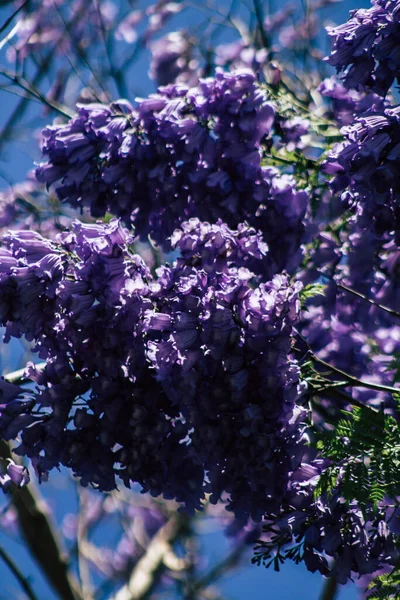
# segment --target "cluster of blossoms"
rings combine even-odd
[[[331,110],[327,115],[336,123],[341,126],[350,125],[353,121],[355,115],[360,115],[367,112],[382,111],[385,107],[385,102],[382,97],[374,93],[365,93],[357,91],[353,89],[348,89],[344,86],[334,77],[324,79],[318,89],[322,96],[331,100],[332,106]]]
[[[0,422],[1,437],[8,440],[21,431],[21,443],[16,452],[29,457],[42,480],[51,469],[62,464],[71,468],[85,486],[90,482],[103,491],[115,488],[117,475],[129,486],[132,481],[139,482],[144,490],[185,503],[188,508],[200,508],[204,493],[210,492],[214,502],[227,493],[231,511],[240,519],[260,519],[266,510],[277,510],[285,493],[291,471],[299,465],[304,451],[303,423],[307,412],[295,403],[304,390],[296,363],[290,359],[292,328],[299,314],[298,286],[291,287],[286,276],[278,275],[266,283],[259,283],[249,268],[267,254],[259,234],[245,225],[234,232],[222,223],[212,226],[192,219],[173,235],[172,241],[181,255],[173,265],[161,267],[154,279],[140,257],[129,252],[130,237],[116,220],[107,225],[85,225],[75,222],[70,233],[60,234],[55,244],[32,232],[11,233],[3,239],[9,248],[1,251],[0,316],[8,337],[24,336],[35,343],[34,351],[47,362],[43,371],[31,364],[26,375],[38,385],[34,392],[4,383]]]
[[[398,49],[400,36],[399,13],[399,0],[372,0],[372,7],[368,9],[361,9],[353,11],[349,20],[344,24],[337,27],[328,28],[329,35],[333,37],[333,48],[327,62],[335,67],[338,72],[345,71],[343,79],[347,87],[356,89],[371,88],[376,94],[385,95],[393,83],[400,76],[400,59]]]
[[[66,124],[49,127],[44,130],[43,154],[49,159],[37,169],[37,179],[47,185],[56,184],[58,198],[76,207],[88,207],[93,216],[101,217],[108,211],[134,226],[141,237],[149,235],[162,245],[178,225],[192,216],[212,223],[220,219],[232,227],[244,221],[262,230],[270,247],[266,268],[269,274],[292,268],[303,232],[303,219],[307,204],[306,191],[296,189],[294,178],[289,174],[281,174],[276,168],[263,165],[263,145],[272,144],[275,110],[264,89],[257,84],[256,77],[249,69],[230,74],[218,71],[216,77],[202,80],[197,87],[169,86],[143,101],[134,109],[124,100],[107,107],[102,105],[80,106],[78,114]],[[306,129],[297,125],[282,133],[298,140]]]
[[[239,67],[234,73],[218,68],[214,77],[202,78],[192,37],[181,30],[152,41],[152,36],[178,8],[178,3],[158,2],[143,40],[152,53],[150,76],[166,86],[134,105],[123,99],[110,104],[79,104],[77,114],[66,123],[45,128],[42,148],[45,160],[35,171],[39,183],[53,189],[59,200],[91,218],[118,216],[107,224],[76,223],[50,241],[31,231],[9,232],[0,253],[0,322],[5,328],[5,341],[24,336],[45,365],[26,365],[30,389],[0,381],[0,438],[21,440],[16,452],[30,458],[39,478],[45,480],[52,469],[65,465],[85,484],[110,492],[120,480],[128,487],[135,482],[152,495],[176,500],[190,511],[201,508],[207,493],[214,504],[223,499],[240,524],[267,519],[267,558],[304,560],[309,570],[336,576],[342,584],[355,573],[367,574],[398,560],[398,518],[380,503],[377,508],[343,500],[340,476],[332,495],[314,496],[315,487],[328,463],[307,446],[306,384],[301,381],[298,357],[315,359],[312,383],[319,382],[314,421],[319,432],[325,430],[324,415],[337,419],[341,407],[351,408],[351,400],[395,412],[392,396],[381,386],[394,383],[390,358],[400,350],[400,334],[391,314],[376,304],[396,309],[399,295],[400,187],[396,170],[400,145],[399,109],[385,95],[398,74],[396,44],[398,24],[396,3],[376,1],[369,11],[355,11],[347,25],[330,30],[336,41],[329,62],[345,73],[343,86],[331,77],[320,84],[319,94],[332,100],[331,118],[342,128],[345,140],[331,152],[322,172],[309,138],[320,135],[312,110],[279,110],[292,95],[284,96],[280,68],[268,63],[278,34],[294,49],[317,35],[314,18],[306,18],[303,30],[283,28],[292,9],[286,9],[266,20],[264,34],[273,41],[260,50],[249,38],[216,47],[215,64]],[[142,241],[149,237],[176,259],[153,270],[134,250],[137,239],[124,226],[132,227]],[[301,315],[299,297],[303,284],[327,281],[325,293],[308,301],[308,311]],[[376,385],[340,393],[332,403],[328,384],[334,384],[335,368],[345,379],[337,384],[348,391],[356,377]],[[132,44],[142,16],[131,13],[117,35]],[[18,206],[4,198],[3,225],[19,216]],[[329,191],[325,175],[335,175]],[[10,479],[24,476],[11,468]],[[328,360],[328,374],[318,368]]]
[[[400,144],[400,133],[399,106],[391,106],[379,111],[366,113],[355,118],[353,122],[342,130],[347,140],[336,147],[331,154],[325,167],[327,171],[337,175],[332,183],[334,191],[343,191],[342,199],[350,205],[355,207],[360,227],[374,231],[379,235],[395,230],[398,239],[400,224],[399,202],[400,184],[397,166]]]
[[[395,542],[400,530],[400,522],[391,509],[373,510],[369,508],[362,511],[355,501],[348,505],[341,495],[339,490],[329,497],[325,495],[317,499],[313,497],[315,487],[324,468],[323,461],[316,460],[311,464],[302,465],[293,475],[286,498],[286,504],[278,515],[266,516],[268,537],[267,541],[262,543],[261,548],[267,549],[269,557],[279,556],[283,560],[287,558],[296,561],[303,559],[309,571],[337,577],[339,583],[345,584],[354,573],[361,575],[376,571],[386,564],[394,565],[400,554]],[[326,556],[334,559],[333,565],[329,565]]]

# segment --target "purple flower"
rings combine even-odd
[[[333,48],[331,54],[326,60],[340,72],[344,72],[342,78],[346,86],[360,90],[369,89],[380,95],[385,96],[392,84],[399,77],[400,57],[398,50],[400,31],[398,20],[398,0],[372,0],[372,7],[368,9],[362,9],[351,11],[351,17],[346,23],[337,27],[327,27],[328,34],[333,38]]]
[[[355,116],[369,112],[373,113],[384,109],[385,105],[385,101],[381,97],[374,93],[363,93],[352,89],[348,89],[339,83],[333,76],[324,80],[318,88],[320,93],[331,100],[332,108],[330,115],[341,126],[350,125],[353,121]]]
[[[326,166],[335,165],[336,175],[332,182],[332,190],[337,191],[343,191],[342,199],[356,211],[359,226],[364,229],[369,229],[381,235],[387,232],[396,232],[396,240],[399,235],[399,192],[400,188],[397,170],[395,166],[400,147],[399,106],[388,106],[382,110],[357,117],[352,124],[342,129],[345,138],[345,142],[337,146],[329,158]]]
[[[265,529],[267,536],[256,549],[258,555],[257,560],[265,562],[279,555],[282,562],[288,559],[298,562],[304,560],[308,570],[337,578],[338,582],[344,584],[356,573],[360,575],[375,572],[386,564],[394,564],[398,556],[394,538],[389,532],[385,522],[385,509],[379,509],[377,514],[370,505],[362,511],[355,502],[346,503],[340,494],[340,483],[330,496],[325,495],[318,499],[314,498],[313,492],[326,463],[316,460],[309,464],[303,464],[293,473],[288,489],[285,506],[277,515],[267,515]],[[329,565],[327,557],[333,558],[334,562]]]
[[[199,508],[206,493],[211,493],[213,502],[227,495],[229,508],[239,520],[260,519],[265,511],[279,508],[290,474],[297,466],[305,449],[304,426],[307,411],[295,404],[304,391],[297,364],[290,356],[292,327],[298,321],[300,284],[290,286],[287,275],[276,275],[272,280],[260,284],[260,276],[250,270],[265,261],[269,251],[260,234],[246,224],[233,231],[220,221],[213,225],[192,219],[172,234],[172,243],[180,255],[174,263],[159,268],[155,279],[141,259],[130,251],[131,237],[116,219],[105,225],[73,223],[71,231],[59,235],[56,242],[49,242],[31,232],[16,232],[4,238],[8,247],[0,258],[0,317],[10,336],[26,335],[36,343],[35,349],[47,360],[43,372],[28,364],[26,373],[37,387],[23,395],[20,387],[4,384],[4,396],[0,411],[0,429],[5,440],[20,434],[21,443],[15,451],[30,458],[39,478],[46,479],[51,469],[65,464],[84,484],[111,491],[119,478],[129,487],[133,481],[152,494],[176,499],[190,510]]]
[[[120,101],[109,106],[95,105],[79,106],[77,115],[66,125],[48,127],[44,130],[43,152],[49,159],[37,168],[37,178],[48,186],[54,184],[59,199],[77,207],[89,209],[93,216],[102,216],[108,211],[120,217],[128,224],[134,224],[137,234],[143,238],[150,234],[157,243],[168,246],[167,239],[182,222],[192,217],[212,222],[220,219],[232,227],[244,221],[262,231],[271,249],[269,264],[266,269],[270,275],[297,264],[308,197],[305,191],[296,189],[295,178],[276,169],[262,165],[264,139],[271,143],[276,112],[264,89],[258,85],[255,75],[249,70],[243,69],[234,73],[217,72],[215,78],[202,79],[196,87],[188,88],[183,85],[168,86],[141,102],[134,111],[126,102],[122,111]],[[295,130],[284,134],[298,146],[307,124],[299,122],[289,126]]]
[[[155,81],[159,87],[173,83],[184,83],[190,85],[195,85],[198,81],[198,74],[197,69],[199,65],[198,61],[193,57],[194,42],[186,32],[182,31],[174,31],[148,44],[152,56],[150,66],[149,77]]]
[[[5,492],[10,486],[15,485],[18,487],[23,487],[29,483],[30,477],[27,468],[21,465],[15,464],[13,460],[9,459],[5,474],[0,474],[0,488],[1,486]]]

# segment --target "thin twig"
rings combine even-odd
[[[34,97],[38,99],[44,104],[50,108],[56,111],[62,115],[68,118],[72,117],[73,113],[69,111],[66,107],[56,102],[49,101],[37,88],[35,88],[21,76],[17,75],[6,69],[1,69],[0,74],[6,78],[14,83],[26,92]]]
[[[102,83],[101,79],[98,75],[94,70],[87,57],[87,55],[82,46],[78,43],[76,43],[75,48],[80,59],[88,69],[91,74],[98,85],[100,90],[104,93],[106,98],[108,102],[111,102],[111,98],[107,90]],[[54,0],[53,1],[55,10],[58,12],[60,18],[64,24],[65,30],[71,41],[74,42],[74,37],[72,34],[73,27],[71,27],[71,23],[67,22],[64,17],[59,7]]]
[[[79,503],[77,538],[78,564],[79,575],[82,588],[82,593],[84,600],[93,600],[93,588],[88,561],[83,549],[87,542],[87,522],[84,517],[86,510],[84,499],[85,492],[77,487]]]
[[[359,298],[364,300],[372,305],[377,307],[391,315],[395,317],[400,318],[400,313],[375,301],[371,299],[359,292],[342,284],[336,283],[338,289],[341,289]]]
[[[347,381],[349,386],[356,387],[361,387],[381,392],[395,393],[400,394],[400,388],[367,382],[359,379],[321,359],[315,354],[303,336],[296,330],[296,334],[307,347],[306,357],[318,364],[324,367],[333,373],[339,375]]]
[[[331,365],[311,352],[309,356],[315,362],[329,369],[333,372],[343,377],[354,387],[361,387],[372,390],[382,392],[394,393],[399,394],[400,392],[400,388],[367,382],[359,379]]]
[[[268,56],[267,60],[272,58],[271,46],[271,42],[267,33],[264,26],[264,17],[262,7],[260,0],[253,0],[254,11],[256,18],[259,31],[261,39],[263,46],[268,52]]]

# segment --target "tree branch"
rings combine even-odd
[[[185,567],[186,560],[177,558],[173,552],[172,545],[183,531],[186,529],[187,516],[179,513],[172,516],[169,520],[155,535],[148,546],[145,554],[138,562],[131,574],[128,584],[124,585],[110,600],[142,600],[148,598],[155,586],[164,567],[178,570]]]
[[[1,546],[0,548],[0,556],[7,565],[14,575],[27,595],[31,600],[38,600],[38,598],[33,591],[29,582],[28,578],[24,576],[18,567],[13,560],[5,551]]]
[[[320,596],[320,600],[334,600],[337,594],[338,589],[338,585],[337,578],[333,576],[326,579]]]
[[[395,317],[400,318],[400,313],[383,305],[352,289],[342,284],[336,283],[337,288],[349,293],[359,298],[364,300],[374,306],[382,310]]]
[[[21,531],[30,552],[37,562],[53,588],[62,600],[82,600],[82,596],[77,582],[73,576],[68,573],[68,564],[60,545],[56,532],[51,523],[51,519],[38,495],[32,482],[28,486],[22,487],[10,486],[9,491],[18,516],[18,520]],[[16,463],[18,458],[11,454],[11,449],[3,439],[0,443],[0,457],[4,459],[12,458]]]

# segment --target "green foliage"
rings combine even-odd
[[[367,589],[368,591],[366,596],[367,600],[400,600],[400,569],[394,569],[392,572],[375,577],[369,584]]]
[[[307,300],[314,297],[318,295],[322,295],[323,296],[325,292],[326,286],[325,284],[315,283],[306,285],[299,293],[301,305],[302,310],[307,310],[306,305]]]
[[[393,499],[400,494],[400,425],[395,418],[368,407],[362,407],[354,407],[352,411],[342,411],[343,416],[333,431],[326,431],[318,435],[317,448],[324,456],[332,461],[332,465],[324,471],[315,490],[315,498],[325,493],[331,493],[340,484],[341,495],[348,501],[357,500],[362,509],[371,504],[376,508],[386,495]]]

